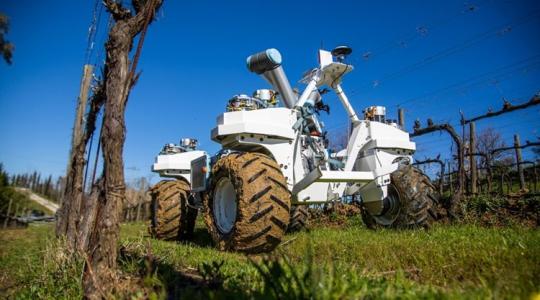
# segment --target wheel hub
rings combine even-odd
[[[373,216],[379,224],[386,225],[391,225],[397,218],[401,209],[401,203],[398,192],[392,184],[388,186],[388,193],[387,197],[383,201],[383,208],[380,214]]]
[[[221,232],[225,234],[230,232],[235,224],[237,213],[237,197],[236,192],[234,186],[231,181],[228,177],[224,177],[219,180],[214,191],[213,206],[213,211],[214,219],[218,228]]]

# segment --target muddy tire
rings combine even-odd
[[[295,232],[307,229],[309,217],[309,211],[307,206],[305,205],[296,205],[291,207],[290,220],[287,232]]]
[[[193,234],[197,214],[198,210],[188,206],[188,197],[190,197],[190,187],[188,183],[182,180],[163,180],[150,189],[152,199],[151,208],[151,220],[149,230],[152,237],[164,240],[182,240],[191,238]]]
[[[257,153],[233,153],[219,159],[213,167],[209,190],[204,200],[205,212],[205,222],[214,241],[220,250],[230,250],[248,253],[261,253],[271,251],[277,247],[287,229],[289,222],[290,200],[291,196],[286,184],[286,180],[276,162],[268,156]]]
[[[438,219],[437,208],[439,204],[439,198],[435,188],[431,183],[428,177],[419,170],[411,166],[405,166],[391,174],[391,183],[389,186],[389,194],[386,200],[392,199],[388,201],[394,204],[385,206],[382,214],[376,216],[371,214],[364,208],[362,208],[362,218],[367,227],[373,229],[382,227],[399,228],[411,228],[418,227],[429,228],[432,223]]]

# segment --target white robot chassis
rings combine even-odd
[[[189,235],[195,218],[186,216],[196,214],[197,208],[204,208],[205,220],[216,243],[219,248],[253,253],[270,251],[278,245],[289,224],[292,211],[302,205],[349,199],[362,207],[364,221],[370,226],[424,226],[432,220],[434,201],[433,191],[428,179],[411,166],[415,143],[410,141],[408,133],[392,122],[385,119],[385,108],[380,106],[369,107],[364,112],[364,119],[359,119],[341,86],[342,78],[354,68],[343,60],[353,50],[342,46],[331,51],[319,50],[319,66],[308,72],[302,80],[307,85],[301,95],[293,91],[281,65],[281,54],[274,48],[247,57],[248,70],[260,75],[272,85],[273,90],[257,90],[253,96],[238,95],[229,101],[228,110],[217,118],[217,125],[211,132],[212,140],[221,144],[222,150],[211,158],[203,151],[195,150],[196,140],[183,139],[180,146],[168,144],[157,157],[152,169],[163,177],[171,177],[184,184],[177,189],[183,195],[174,209],[180,217],[167,223],[164,216],[164,193],[159,190],[160,183],[153,191],[154,205],[151,229],[155,236],[165,238],[177,238]],[[332,88],[348,114],[351,129],[346,149],[331,153],[327,148],[328,143],[318,112],[326,109],[321,96],[329,90],[322,87]],[[282,99],[283,107],[277,107],[277,95]]]

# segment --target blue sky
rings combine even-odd
[[[347,76],[343,85],[357,111],[371,105],[385,105],[391,118],[395,118],[398,105],[406,109],[407,128],[411,130],[414,119],[432,117],[436,122],[447,121],[457,125],[460,109],[469,117],[485,112],[488,107],[499,109],[504,98],[514,102],[525,102],[540,89],[540,1],[459,1],[165,1],[163,8],[149,30],[139,65],[142,74],[130,97],[127,110],[127,138],[125,148],[126,176],[128,180],[150,174],[150,166],[163,144],[188,136],[200,139],[200,147],[212,153],[220,148],[208,138],[218,115],[224,111],[227,100],[234,94],[251,92],[268,86],[263,80],[246,70],[245,58],[252,53],[271,47],[279,48],[284,59],[284,67],[293,86],[304,88],[298,81],[303,72],[316,65],[318,47],[329,49],[345,43],[354,49],[349,61],[355,65],[355,71]],[[69,148],[71,128],[95,1],[55,1],[7,0],[0,3],[0,10],[10,17],[11,27],[7,38],[16,45],[12,66],[0,61],[0,158],[9,172],[15,173],[36,170],[57,176],[64,174]],[[498,130],[509,144],[514,133],[519,133],[522,140],[535,140],[540,134],[540,106],[477,123],[478,131],[490,126]],[[440,154],[447,158],[451,144],[447,135],[434,134],[417,138],[419,158]],[[331,105],[331,115],[323,118],[330,132],[336,132],[346,127],[346,114],[334,94],[327,94],[325,101]],[[90,62],[101,65],[108,15],[103,12]],[[531,157],[531,151],[525,151],[525,157]]]

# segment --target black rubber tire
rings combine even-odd
[[[305,205],[294,205],[291,207],[290,220],[287,232],[297,232],[302,230],[307,229],[309,218],[309,211],[307,206]]]
[[[413,228],[418,227],[429,228],[433,222],[438,219],[437,208],[439,204],[439,198],[435,188],[430,181],[429,178],[418,169],[411,166],[403,166],[395,172],[391,174],[391,183],[399,195],[400,209],[395,220],[390,224],[382,224],[364,208],[361,209],[362,218],[367,227],[373,229],[384,227],[393,228]]]
[[[186,181],[180,180],[163,180],[150,189],[152,199],[151,208],[151,220],[149,230],[152,237],[164,240],[184,240],[192,237],[198,210],[189,206],[188,199],[190,196],[190,186]]]
[[[256,153],[233,153],[219,159],[212,168],[209,190],[204,200],[205,214],[205,222],[214,241],[220,250],[230,250],[253,254],[272,251],[278,246],[288,227],[291,196],[284,177],[277,163],[267,155]],[[232,228],[229,232],[223,233],[217,226],[213,212],[214,190],[219,180],[224,177],[228,177],[235,189],[237,200],[237,206],[236,219]]]

